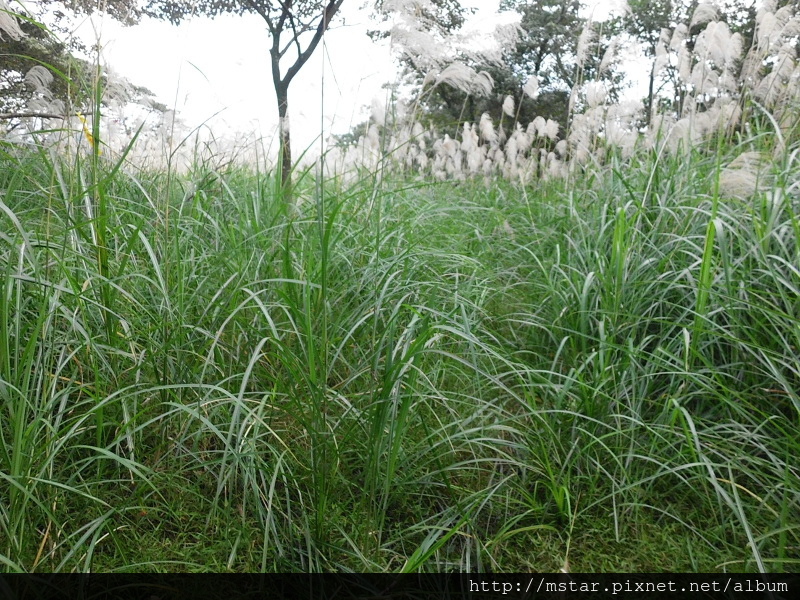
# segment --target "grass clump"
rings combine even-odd
[[[100,158],[91,165],[0,145],[2,293],[0,297],[0,393],[4,412],[0,432],[0,561],[6,570],[273,570],[296,571],[361,570],[792,571],[800,561],[800,484],[797,471],[799,258],[795,153],[774,171],[774,186],[744,200],[719,197],[720,160],[697,153],[682,156],[642,155],[627,166],[613,163],[534,187],[362,180],[345,186],[307,176],[296,187],[297,209],[287,215],[268,175],[199,165],[185,175],[130,172]]]

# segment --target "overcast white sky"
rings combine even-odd
[[[128,79],[153,91],[158,100],[175,109],[186,124],[193,127],[207,121],[216,133],[248,132],[273,137],[277,111],[268,60],[269,35],[262,19],[256,15],[240,16],[224,15],[215,19],[197,18],[176,27],[161,21],[149,20],[135,27],[124,28],[110,19],[94,19],[94,25],[86,22],[81,29],[82,37],[92,39],[99,36],[106,64]],[[295,149],[302,150],[316,141],[323,126],[326,132],[343,133],[366,116],[365,108],[376,97],[386,93],[380,86],[395,77],[388,43],[376,44],[365,35],[369,26],[367,12],[361,9],[365,0],[349,0],[341,7],[346,26],[329,30],[324,41],[290,86],[290,117]],[[486,31],[509,16],[497,15],[498,0],[463,0],[462,5],[478,8],[472,27]]]

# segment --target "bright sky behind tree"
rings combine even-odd
[[[153,91],[159,101],[176,110],[184,123],[192,128],[206,122],[216,135],[230,135],[242,132],[272,138],[275,134],[277,108],[268,63],[269,36],[262,19],[256,15],[238,16],[225,15],[212,19],[198,17],[177,27],[162,21],[145,19],[139,26],[124,28],[110,18],[86,20],[80,27],[80,35],[92,43],[99,37],[104,62],[122,76]],[[365,33],[370,26],[368,12],[362,8],[364,0],[353,0],[342,5],[345,24],[330,30],[310,61],[302,70],[290,88],[291,122],[295,148],[302,150],[317,142],[320,133],[344,133],[367,116],[372,99],[387,94],[381,86],[396,76],[388,41],[375,44]],[[479,36],[492,29],[497,23],[512,21],[515,13],[498,14],[499,0],[463,0],[462,4],[478,9],[465,28]]]

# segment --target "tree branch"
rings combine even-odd
[[[308,60],[313,53],[323,36],[333,18],[341,6],[344,0],[329,0],[324,10],[316,31],[306,50],[300,54],[294,64],[288,69],[283,81],[288,84]]]
[[[291,2],[288,7],[282,3],[283,10],[288,11],[288,15],[290,26],[292,30],[293,35],[292,40],[283,51],[282,55],[287,51],[292,42],[296,45],[298,54],[300,54],[302,51],[299,41],[300,32],[298,32],[295,21],[294,16],[290,9],[291,9]]]
[[[264,20],[266,22],[271,35],[276,37],[275,27],[269,14],[267,10],[266,12],[257,2],[248,0],[243,0],[243,3],[250,8],[258,13]]]
[[[52,118],[67,119],[69,115],[50,113],[28,112],[12,112],[10,113],[0,113],[0,120],[6,120],[18,118],[29,118],[33,117],[46,118]]]

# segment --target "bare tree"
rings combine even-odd
[[[291,174],[293,166],[289,117],[289,85],[312,55],[345,0],[169,0],[163,1],[151,0],[144,9],[144,13],[176,24],[193,15],[202,14],[213,17],[225,13],[241,14],[254,13],[260,15],[267,25],[272,41],[269,52],[272,78],[278,106],[280,149],[280,181],[286,192],[287,198],[291,199]]]
[[[278,106],[280,153],[280,165],[279,176],[287,198],[291,201],[291,174],[293,166],[289,118],[289,85],[312,55],[345,0],[148,0],[142,5],[135,0],[107,0],[106,9],[111,15],[125,24],[135,23],[144,15],[168,21],[173,24],[178,24],[194,16],[204,15],[212,18],[222,14],[259,14],[266,23],[271,39],[269,55],[272,78]],[[92,0],[64,0],[67,7],[77,12],[89,13],[97,9],[97,3]]]

